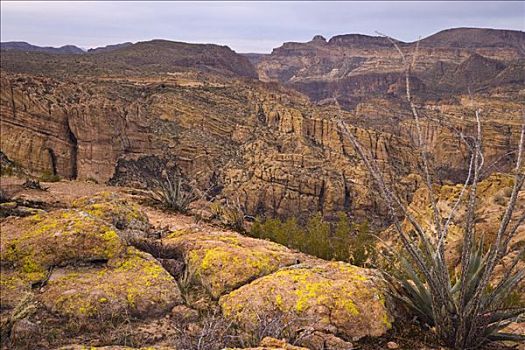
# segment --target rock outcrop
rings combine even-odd
[[[125,206],[113,196],[103,194],[90,200],[81,200],[76,203],[77,209],[57,210],[24,218],[11,217],[2,221],[2,239],[0,249],[2,280],[0,285],[2,297],[1,304],[2,338],[7,338],[13,332],[15,345],[43,347],[55,337],[74,336],[79,332],[85,333],[106,331],[107,327],[128,322],[130,318],[143,319],[168,314],[172,307],[183,302],[176,280],[150,255],[130,247],[120,236],[121,230],[113,226],[113,222],[122,222],[121,213],[126,213],[128,225],[144,215],[137,210]],[[30,333],[20,339],[23,329]],[[22,320],[30,326],[21,328]]]
[[[185,282],[188,286],[195,285],[203,288],[212,298],[216,299],[253,280],[276,271],[282,267],[294,264],[305,258],[302,254],[296,253],[281,245],[271,242],[247,237],[231,232],[191,232],[179,231],[167,236],[163,241],[164,249],[180,251],[184,258],[187,272]]]
[[[35,173],[45,172],[68,178],[89,179],[116,184],[145,185],[148,179],[158,177],[168,167],[178,168],[204,190],[214,187],[224,199],[240,201],[249,215],[263,214],[284,216],[305,215],[318,210],[330,215],[339,210],[376,210],[378,205],[361,184],[368,181],[360,163],[347,140],[341,139],[332,116],[339,115],[348,120],[351,116],[331,107],[316,109],[309,105],[303,97],[280,90],[275,91],[263,85],[238,82],[207,88],[199,77],[194,77],[195,86],[184,86],[175,78],[169,82],[130,86],[128,82],[117,80],[102,84],[89,83],[83,84],[32,77],[10,76],[3,81],[2,98],[2,150],[8,157]],[[403,177],[416,167],[417,160],[411,154],[411,145],[389,134],[356,129],[360,139],[386,167]]]
[[[225,316],[232,319],[248,332],[255,332],[264,327],[264,323],[271,319],[282,318],[284,324],[293,329],[292,333],[313,327],[310,332],[318,331],[351,340],[356,340],[365,336],[380,336],[392,327],[389,313],[385,306],[383,293],[380,286],[375,283],[370,271],[342,263],[322,263],[311,265],[298,265],[280,270],[270,275],[263,277],[228,294],[220,299],[220,304]]]
[[[11,217],[1,220],[2,238],[0,249],[2,274],[1,295],[2,340],[20,348],[32,346],[50,348],[84,339],[92,339],[91,345],[115,344],[115,333],[132,327],[136,343],[179,348],[192,345],[192,338],[216,342],[227,334],[236,335],[231,339],[243,339],[244,344],[253,344],[261,334],[275,334],[290,339],[301,338],[301,344],[309,349],[320,350],[330,343],[333,349],[351,347],[350,341],[366,336],[381,336],[390,328],[391,315],[386,307],[381,282],[372,271],[342,263],[328,262],[291,250],[278,244],[207,226],[199,226],[162,235],[153,234],[148,220],[138,206],[126,196],[103,192],[90,197],[73,200],[70,209],[58,209],[23,218]],[[294,350],[299,348],[269,337],[260,343],[261,348]],[[168,261],[180,262],[183,271],[173,274]],[[259,322],[270,322],[283,328],[267,329]],[[64,348],[79,348],[81,344]],[[253,318],[254,311],[261,317]]]

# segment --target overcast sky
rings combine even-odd
[[[26,2],[1,0],[1,41],[25,41],[42,46],[59,46],[71,44],[87,48],[128,41],[134,42],[159,38],[181,41],[203,43],[214,43],[227,45],[238,52],[267,52],[287,41],[308,41],[318,33],[328,38],[337,34],[357,33],[374,35],[375,31],[383,32],[404,41],[414,41],[419,36],[424,37],[446,28],[457,27],[478,27],[521,30],[525,30],[525,2],[484,1],[480,2],[390,2],[326,2],[150,2],[113,2],[109,1],[89,2]]]

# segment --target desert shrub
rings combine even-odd
[[[324,220],[321,214],[317,213],[309,218],[302,226],[296,218],[289,218],[285,222],[273,217],[265,220],[258,218],[252,226],[249,234],[255,237],[269,240],[327,260],[336,260],[349,262],[355,265],[362,266],[373,263],[376,255],[375,250],[375,238],[371,233],[367,223],[352,223],[346,214],[339,213],[337,222],[331,222]]]
[[[244,232],[244,225],[245,213],[243,208],[239,200],[228,202],[223,205],[217,202],[212,202],[209,208],[212,215],[212,219],[218,220],[224,225],[236,231],[240,232]]]
[[[367,221],[360,224],[354,224],[353,228],[354,236],[349,242],[350,246],[348,250],[350,255],[348,259],[353,265],[362,266],[374,265],[377,259],[376,240],[375,236],[371,233]]]
[[[7,192],[5,189],[0,189],[0,203],[4,203],[12,201],[12,194]]]
[[[220,219],[222,223],[234,230],[241,232],[244,231],[244,220],[245,214],[243,209],[238,199],[236,201],[228,202],[221,209]]]
[[[505,196],[501,194],[497,194],[494,198],[494,202],[499,205],[503,206],[506,205],[507,201],[507,198],[503,197]]]
[[[231,321],[226,319],[218,312],[212,312],[202,315],[198,324],[196,324],[198,328],[198,332],[188,332],[188,324],[180,321],[175,326],[177,333],[176,339],[173,340],[177,347],[181,349],[210,350],[237,347],[241,345],[239,341],[238,332]]]
[[[86,182],[97,184],[99,183],[98,180],[97,180],[93,177],[89,176],[86,180]]]
[[[180,172],[176,172],[171,175],[165,174],[154,181],[154,188],[149,193],[150,198],[159,203],[167,209],[180,212],[186,212],[190,203],[196,200],[198,197],[195,190],[182,176]]]
[[[9,165],[4,165],[0,166],[0,176],[11,176],[15,175],[15,171],[13,167]]]
[[[39,179],[40,181],[45,182],[56,182],[60,181],[60,176],[59,176],[48,171],[44,171],[46,172],[43,172]]]

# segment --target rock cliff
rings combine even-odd
[[[10,159],[32,172],[125,185],[148,186],[148,178],[157,177],[167,168],[178,168],[203,191],[210,190],[219,200],[240,203],[247,215],[306,216],[318,210],[331,217],[339,210],[350,211],[357,217],[371,219],[384,212],[375,195],[369,190],[370,178],[351,146],[336,128],[337,119],[342,119],[351,124],[356,135],[409,201],[418,184],[419,158],[415,150],[415,125],[402,98],[403,85],[399,78],[399,62],[394,51],[383,38],[346,34],[327,40],[319,36],[307,44],[288,43],[260,61],[258,68],[261,79],[279,80],[289,87],[247,79],[256,73],[247,59],[224,47],[157,41],[139,43],[104,52],[83,54],[76,60],[72,56],[2,52],[2,75],[0,97],[1,127],[1,151]],[[457,131],[472,132],[474,109],[481,106],[487,162],[499,170],[506,170],[512,159],[524,106],[519,94],[523,84],[520,63],[512,61],[521,54],[514,44],[504,48],[482,47],[475,52],[436,45],[428,55],[435,63],[425,62],[416,70],[413,85],[418,91],[429,90],[428,79],[440,82],[431,86],[467,86],[471,80],[487,88],[468,95],[458,94],[431,99],[416,95],[418,108],[426,119],[422,126],[426,147],[434,151],[437,179],[458,182],[465,177],[466,160]],[[310,97],[291,91],[289,86],[304,92]],[[404,48],[413,44],[400,43]]]
[[[354,108],[367,95],[392,93],[391,87],[399,80],[402,67],[399,55],[387,38],[353,34],[335,36],[329,40],[314,40],[304,43],[285,43],[270,54],[261,58],[257,65],[260,79],[264,81],[280,81],[308,95],[313,102],[319,102],[328,98],[333,98],[346,108]],[[414,80],[413,89],[422,97],[434,99],[442,95],[484,88],[488,85],[495,86],[491,82],[504,68],[525,58],[525,32],[467,28],[458,28],[443,31],[423,39],[418,43],[396,42],[410,59],[418,46],[418,59],[413,70]],[[442,80],[444,76],[456,79],[461,84],[448,84]]]

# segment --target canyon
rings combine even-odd
[[[0,210],[1,301],[0,324],[2,349],[90,349],[113,350],[150,349],[193,349],[316,350],[443,349],[426,326],[419,323],[394,301],[384,274],[389,252],[403,254],[393,220],[407,236],[415,231],[408,217],[388,210],[364,161],[338,125],[344,122],[423,229],[432,236],[434,220],[446,221],[450,228],[444,249],[450,274],[457,277],[463,241],[466,205],[455,203],[468,176],[468,141],[476,132],[476,112],[481,117],[484,165],[477,188],[474,228],[477,237],[492,243],[513,191],[513,172],[525,109],[525,32],[456,27],[409,44],[380,36],[345,34],[326,39],[320,35],[305,43],[285,43],[268,54],[239,54],[225,46],[158,40],[110,45],[85,51],[71,46],[59,48],[36,47],[26,43],[1,43],[0,160],[2,171]],[[373,263],[324,260],[253,234],[249,229],[267,219],[282,220],[282,231],[297,229],[313,217],[336,227],[341,216],[375,234],[372,248],[380,257]],[[181,214],[156,205],[151,190],[171,174],[179,174],[200,196]],[[517,229],[490,282],[499,280],[513,260],[520,271],[525,265],[521,257],[525,235],[525,190],[515,190],[516,210],[509,218]],[[403,63],[393,43],[415,64],[408,80],[421,124],[417,125],[407,99]],[[439,215],[433,216],[428,188],[424,186],[421,152],[429,157]],[[523,280],[510,293],[512,305],[524,305]],[[523,334],[523,322],[509,322],[508,333]],[[510,349],[504,344],[492,344],[490,349]],[[421,128],[421,145],[416,128]]]
[[[148,167],[171,167],[180,169],[203,190],[211,188],[223,202],[240,201],[246,214],[284,217],[305,215],[320,210],[327,218],[339,211],[349,211],[359,218],[384,214],[384,209],[369,190],[370,178],[347,140],[342,137],[336,126],[337,119],[352,124],[358,137],[409,201],[412,194],[420,185],[418,175],[419,162],[414,139],[414,123],[404,96],[402,65],[396,50],[386,38],[350,34],[334,37],[327,41],[319,36],[307,43],[286,43],[269,54],[258,57],[256,66],[226,47],[155,40],[73,55],[10,50],[2,52],[1,122],[2,130],[1,152],[33,173],[47,173],[73,179],[92,179],[101,183],[147,185]],[[524,36],[522,32],[469,29],[452,29],[421,40],[412,85],[417,105],[426,119],[423,124],[426,146],[435,153],[436,174],[440,181],[458,183],[464,178],[467,164],[457,131],[472,132],[475,106],[482,106],[483,128],[487,161],[500,171],[507,170],[513,159],[512,151],[518,141],[518,130],[523,108],[523,81]],[[401,48],[411,56],[417,44],[398,42]]]

